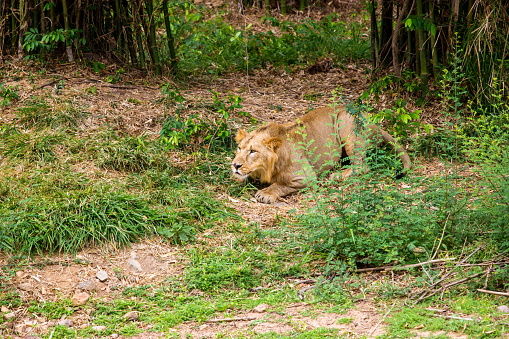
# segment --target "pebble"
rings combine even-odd
[[[131,311],[127,313],[122,317],[125,319],[131,321],[135,321],[139,320],[139,315],[137,311]]]
[[[126,261],[131,269],[138,272],[142,272],[143,271],[141,265],[136,259],[131,258]]]
[[[84,292],[80,292],[75,294],[72,296],[72,305],[77,306],[81,306],[86,304],[90,297],[90,296],[88,293]]]
[[[107,327],[102,325],[97,325],[99,326],[94,326],[91,328],[95,331],[99,331],[97,332],[103,331],[107,329]]]
[[[505,305],[500,305],[502,306],[498,306],[497,309],[500,312],[505,313],[509,313],[509,307]]]
[[[10,312],[8,313],[7,313],[3,315],[6,320],[10,320],[14,318],[15,318],[15,314],[14,312]]]
[[[88,279],[90,280],[84,281],[79,283],[78,287],[79,289],[91,292],[95,291],[97,288],[97,286],[94,280]]]
[[[70,328],[71,327],[73,326],[73,321],[70,319],[64,319],[59,321],[58,321],[57,325],[65,326]]]
[[[19,284],[18,288],[24,291],[30,292],[34,290],[34,287],[29,283],[23,283]]]
[[[98,271],[96,275],[97,279],[98,279],[102,282],[106,281],[109,277],[109,276],[106,271],[102,270],[101,270],[99,271]]]
[[[269,307],[269,305],[265,304],[260,304],[254,308],[253,311],[259,313],[265,312]]]

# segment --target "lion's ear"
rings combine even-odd
[[[264,144],[270,149],[274,152],[278,152],[277,151],[282,145],[282,139],[278,137],[273,137],[263,141]]]
[[[247,135],[247,132],[245,130],[241,129],[240,128],[237,132],[235,139],[238,145]]]

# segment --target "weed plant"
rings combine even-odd
[[[334,269],[345,269],[341,262],[351,266],[367,265],[374,266],[390,263],[401,263],[427,260],[440,250],[459,253],[465,246],[483,243],[501,253],[509,253],[507,221],[509,214],[509,180],[509,164],[505,155],[509,152],[507,112],[495,117],[486,116],[463,126],[458,132],[459,147],[455,151],[476,165],[479,175],[477,184],[455,174],[425,178],[410,174],[404,181],[404,186],[389,182],[383,175],[374,171],[351,178],[344,182],[326,181],[321,183],[311,182],[310,207],[306,213],[295,216],[304,230],[305,238],[315,251],[323,253]],[[380,163],[380,155],[367,153],[368,162]],[[380,165],[370,166],[374,169]]]
[[[170,14],[174,13],[173,20],[174,33],[180,69],[187,73],[198,74],[211,74],[215,75],[235,71],[241,71],[273,65],[287,67],[310,63],[325,57],[331,57],[336,63],[367,58],[369,57],[369,41],[362,35],[363,31],[358,23],[346,23],[339,21],[335,15],[330,15],[319,21],[309,19],[298,23],[277,19],[269,16],[263,19],[279,30],[281,34],[275,34],[270,31],[266,32],[258,32],[251,30],[249,25],[243,29],[234,28],[221,14],[205,20],[206,15],[202,7],[188,2],[179,2],[170,7]],[[161,55],[170,55],[168,52]],[[161,42],[162,47],[167,46]]]

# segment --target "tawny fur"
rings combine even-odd
[[[232,164],[233,176],[242,181],[249,177],[270,185],[255,194],[256,199],[263,203],[273,203],[279,198],[296,192],[306,186],[305,179],[318,174],[331,168],[333,163],[340,163],[342,155],[350,157],[352,164],[362,165],[362,154],[359,150],[364,149],[369,142],[390,144],[396,150],[403,164],[402,176],[411,166],[410,158],[404,148],[398,144],[390,134],[375,125],[357,126],[355,118],[346,112],[345,107],[324,107],[313,110],[294,122],[285,124],[269,123],[249,133],[241,129],[237,133],[236,138],[238,149]],[[351,175],[352,171],[349,167],[342,172],[342,177],[346,178]]]

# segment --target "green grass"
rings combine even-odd
[[[497,304],[492,297],[472,295],[464,295],[455,299],[434,300],[412,307],[404,306],[398,307],[391,317],[387,317],[388,329],[388,333],[381,338],[411,338],[415,336],[417,327],[420,331],[428,331],[436,334],[436,338],[449,338],[446,333],[451,332],[465,335],[469,338],[497,338],[501,337],[502,333],[506,333],[509,327],[501,321],[495,320],[507,318],[507,316],[500,317],[496,308]],[[426,308],[435,309],[444,309],[449,310],[447,314],[427,310]]]

